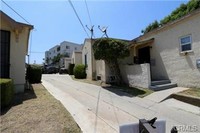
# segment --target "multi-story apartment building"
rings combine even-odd
[[[82,47],[82,45],[71,42],[65,41],[62,42],[58,45],[55,46],[51,48],[47,51],[45,53],[45,62],[48,66],[49,65],[53,63],[54,56],[55,57],[60,54],[60,55],[64,55],[63,56],[60,61],[60,65],[62,68],[65,64],[64,62],[65,58],[71,58],[72,56],[72,54],[74,51],[77,52],[81,51]]]

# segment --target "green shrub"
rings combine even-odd
[[[69,63],[68,70],[69,75],[73,75],[73,71],[75,64],[73,64]]]
[[[26,80],[30,81],[28,82],[31,83],[40,83],[41,81],[42,71],[42,67],[37,65],[28,65],[26,73]]]
[[[74,74],[75,78],[80,79],[86,78],[86,74],[85,65],[81,64],[75,66],[73,72],[74,70]]]
[[[1,107],[4,107],[9,105],[12,101],[14,94],[14,88],[12,79],[0,79],[0,86],[1,100]]]

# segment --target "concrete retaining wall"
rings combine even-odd
[[[145,88],[149,88],[150,82],[151,84],[150,71],[150,66],[147,62],[146,64],[134,65],[120,65],[120,69],[122,77],[125,83],[132,87],[136,86]]]

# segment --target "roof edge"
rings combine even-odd
[[[170,26],[174,25],[187,19],[188,19],[193,16],[200,13],[200,9],[198,9],[194,11],[178,19],[168,23],[164,25],[153,30],[149,32],[139,36],[139,37],[134,38],[132,41],[137,40],[142,38],[153,34],[157,32],[162,32],[160,31],[164,30]]]
[[[0,11],[1,17],[2,15],[5,16],[8,20],[13,21],[11,22],[18,24],[16,25],[26,26],[24,27],[29,27],[30,30],[34,29],[34,26],[29,24],[18,22],[16,21],[5,13],[1,10]]]

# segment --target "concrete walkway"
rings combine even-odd
[[[79,125],[83,132],[90,133],[108,133],[119,132],[119,127],[121,124],[137,122],[142,118],[150,119],[154,117],[158,117],[158,119],[162,119],[166,120],[166,133],[170,132],[171,128],[174,126],[182,126],[186,125],[197,126],[200,132],[199,122],[200,124],[200,117],[196,108],[190,105],[191,110],[195,108],[196,113],[191,112],[184,108],[180,109],[168,104],[163,102],[159,103],[152,100],[144,99],[146,98],[131,97],[125,94],[119,94],[111,92],[98,86],[80,82],[75,81],[71,79],[68,75],[63,75],[53,74],[51,75],[43,75],[42,79],[42,83],[51,94],[62,103],[71,114],[74,118],[78,125]],[[173,104],[172,100],[169,104]]]
[[[153,101],[158,103],[164,100],[169,96],[174,93],[176,93],[189,89],[187,88],[180,87],[176,87],[174,88],[169,89],[158,91],[157,91],[145,97],[144,99]]]

